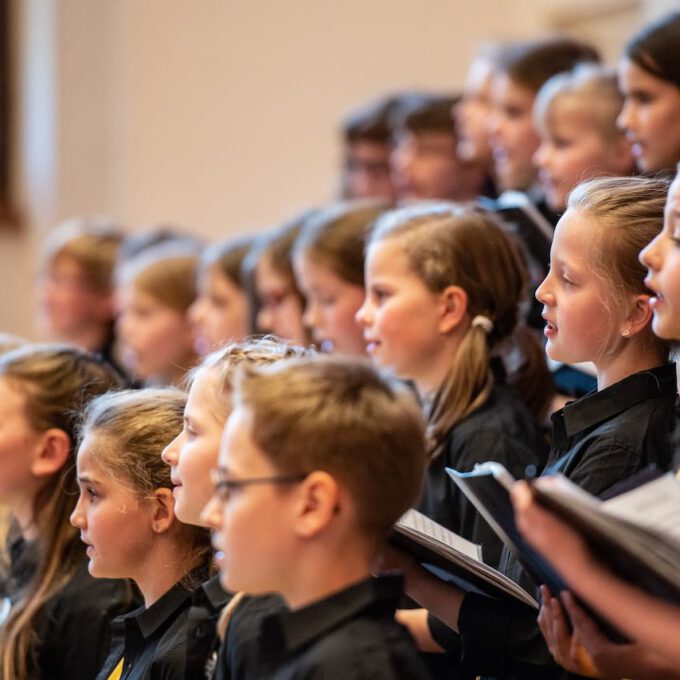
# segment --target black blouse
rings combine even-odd
[[[430,462],[426,475],[424,490],[419,510],[432,519],[461,536],[482,546],[484,561],[494,567],[498,566],[502,548],[502,542],[465,496],[451,481],[444,468],[451,467],[460,471],[471,471],[477,463],[492,461],[502,463],[515,478],[535,477],[542,471],[547,459],[547,444],[538,429],[530,413],[513,388],[497,382],[488,400],[470,415],[455,425],[450,431],[444,450]]]
[[[192,592],[181,580],[148,608],[142,607],[115,619],[112,624],[112,644],[107,658],[97,676],[97,680],[107,680],[123,659],[120,680],[197,678],[205,677],[206,662],[215,643],[215,626],[217,615],[212,600],[219,601],[220,597],[212,582],[207,591],[201,586]],[[187,577],[188,582],[201,577],[194,572]],[[198,574],[206,572],[201,568]]]
[[[248,607],[261,607],[259,614],[247,613],[247,627],[257,622],[257,633],[248,644],[250,652],[238,669],[229,667],[221,677],[255,680],[355,680],[404,680],[427,679],[429,675],[408,633],[394,618],[395,609],[402,591],[402,577],[391,575],[368,579],[299,610],[292,611],[271,599],[267,604],[266,598],[252,598]],[[238,632],[239,623],[236,612],[226,638]]]
[[[35,623],[37,643],[36,652],[36,665],[30,671],[30,677],[42,680],[71,680],[75,678],[86,680],[95,678],[104,659],[110,642],[110,621],[139,603],[139,597],[128,582],[120,580],[96,579],[89,575],[84,545],[77,536],[69,549],[81,555],[75,571],[62,587],[45,603]],[[19,538],[12,542],[9,548],[10,562],[9,570],[0,585],[0,594],[11,604],[16,603],[24,590],[29,585],[37,566],[37,545]]]
[[[650,464],[666,469],[671,466],[673,446],[672,437],[676,421],[675,402],[677,394],[676,365],[671,364],[635,374],[599,392],[590,394],[568,405],[553,415],[554,436],[549,461],[544,474],[561,473],[590,493],[597,496]],[[522,606],[513,607],[499,601],[468,593],[464,599],[458,622],[465,666],[476,673],[505,678],[561,678],[570,676],[555,666],[536,624],[536,613]],[[530,580],[513,554],[504,549],[500,570],[538,595],[535,584]],[[445,645],[452,634],[431,616],[431,633]]]

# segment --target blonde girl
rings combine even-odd
[[[195,274],[198,258],[191,248],[170,244],[145,249],[132,259],[124,261],[119,268],[116,294],[119,310],[117,329],[122,345],[123,360],[127,368],[137,379],[150,384],[178,384],[197,359],[194,347],[194,333],[187,312],[196,297]]]
[[[675,425],[676,367],[668,361],[669,345],[652,334],[649,292],[644,282],[645,271],[637,259],[639,251],[661,228],[667,185],[666,181],[637,178],[598,179],[580,185],[570,196],[567,211],[558,224],[552,246],[550,273],[536,293],[544,308],[548,355],[564,362],[593,361],[597,370],[598,390],[567,405],[553,415],[553,439],[546,474],[561,473],[592,494],[600,494],[651,463],[667,469],[672,459],[671,435]],[[542,638],[533,611],[520,612],[505,604],[452,588],[433,586],[421,571],[409,566],[412,596],[431,609],[432,613],[460,634],[468,670],[497,677],[550,677],[554,663]],[[417,635],[425,634],[420,643],[432,642],[432,635],[443,646],[448,645],[444,628],[432,617],[424,629],[416,614],[410,620]],[[500,569],[535,593],[536,586],[509,552],[504,551]],[[512,640],[501,633],[512,625]],[[488,624],[491,619],[496,623],[491,631]]]
[[[526,291],[526,274],[514,244],[488,214],[443,204],[400,209],[387,214],[377,221],[369,239],[366,257],[366,298],[356,317],[362,326],[369,353],[374,362],[402,378],[413,381],[422,400],[428,420],[429,449],[431,459],[420,509],[438,522],[484,547],[485,559],[497,565],[502,543],[448,480],[444,467],[470,470],[478,462],[491,459],[502,463],[520,477],[542,470],[545,450],[530,410],[505,381],[500,353],[517,328],[520,302]]]
[[[557,214],[564,213],[568,194],[580,182],[600,176],[622,176],[634,174],[635,166],[630,143],[621,129],[617,127],[616,121],[623,104],[623,98],[619,91],[615,73],[603,67],[591,64],[582,64],[571,71],[553,76],[539,91],[534,108],[534,120],[542,142],[532,159],[539,170],[539,179],[548,207]]]
[[[574,637],[570,634],[557,596],[545,602],[541,614],[541,629],[556,661],[573,672],[595,671],[598,677],[608,677],[625,672],[635,677],[680,678],[678,668],[677,635],[680,628],[680,612],[678,608],[616,578],[591,553],[581,537],[572,528],[535,504],[528,489],[519,483],[513,493],[518,524],[528,540],[536,546],[562,575],[575,591],[638,643],[614,644],[605,637],[598,627],[568,594],[560,594],[575,631]],[[676,177],[669,190],[663,230],[640,252],[640,261],[647,269],[646,284],[653,294],[649,301],[653,316],[652,328],[657,336],[675,342],[680,336],[680,249],[678,245],[680,230],[678,207],[680,203],[680,176]]]
[[[293,251],[294,269],[298,286],[303,293],[306,301],[303,321],[310,328],[316,344],[325,351],[361,356],[366,356],[362,330],[355,320],[355,316],[364,299],[364,256],[365,242],[371,225],[386,209],[388,205],[372,201],[357,201],[337,204],[320,210],[308,220],[297,239]]]
[[[234,374],[243,366],[262,366],[304,355],[309,353],[301,348],[271,339],[264,338],[255,341],[230,344],[208,355],[199,366],[188,375],[189,391],[184,413],[182,431],[163,449],[162,458],[167,465],[172,482],[176,516],[188,525],[207,526],[203,511],[214,494],[210,471],[216,467],[222,431],[231,411]],[[204,627],[203,636],[206,646],[203,656],[208,668],[214,666],[217,646],[214,627],[222,609],[231,601],[231,595],[223,591],[217,574],[196,589],[193,596],[194,612],[201,612],[214,626]],[[256,603],[244,603],[249,610],[280,606],[279,598],[259,598]],[[238,604],[235,600],[232,607]]]
[[[175,389],[148,389],[105,394],[92,401],[85,410],[77,456],[77,475],[80,494],[70,519],[87,548],[89,574],[98,578],[127,578],[135,582],[142,595],[144,606],[113,621],[113,638],[108,657],[97,676],[102,679],[121,678],[176,677],[185,670],[186,658],[193,658],[194,626],[200,626],[200,620],[188,621],[192,589],[208,577],[210,572],[211,554],[208,531],[180,523],[175,514],[169,470],[160,457],[163,448],[182,428],[185,395]]]
[[[0,356],[0,503],[9,508],[15,523],[3,551],[4,565],[0,574],[0,592],[3,597],[0,636],[2,680],[24,680],[28,678],[94,678],[109,643],[108,620],[132,606],[131,591],[121,581],[97,581],[88,575],[85,551],[76,531],[67,521],[75,505],[77,492],[74,458],[76,417],[91,398],[120,386],[120,380],[109,367],[84,350],[60,345],[29,345]]]
[[[197,287],[198,295],[189,310],[189,315],[194,328],[196,352],[202,356],[228,342],[240,341],[248,335],[250,328],[247,297],[241,278],[241,270],[244,260],[255,240],[251,237],[242,237],[209,246],[202,252],[198,266]]]

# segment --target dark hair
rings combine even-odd
[[[342,122],[342,133],[345,143],[353,143],[363,141],[379,144],[390,144],[392,135],[391,117],[403,104],[409,94],[395,94],[380,97],[352,110]]]
[[[392,120],[394,132],[404,131],[416,134],[427,132],[441,132],[455,136],[454,122],[452,111],[453,106],[460,101],[460,96],[455,96],[436,94],[421,94],[412,97],[398,110],[393,113]]]
[[[294,257],[300,254],[304,254],[328,267],[344,281],[359,286],[364,286],[364,258],[365,242],[372,223],[389,208],[389,204],[373,200],[361,200],[336,203],[318,211],[304,226],[294,246]]]
[[[638,66],[649,73],[658,78],[671,83],[680,89],[680,12],[673,12],[646,26],[631,39],[624,47],[623,54]]]
[[[600,56],[594,47],[568,37],[557,37],[551,39],[510,44],[502,49],[496,63],[498,71],[507,75],[515,82],[534,92],[538,92],[542,85],[551,77],[559,73],[572,70],[577,64],[584,62],[600,63]]]

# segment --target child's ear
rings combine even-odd
[[[164,533],[171,527],[175,520],[174,505],[174,499],[171,490],[166,488],[158,488],[153,494],[151,501],[152,505],[151,527],[154,532],[159,534]]]
[[[38,449],[31,465],[31,472],[35,475],[40,477],[45,476],[50,476],[57,473],[66,463],[69,457],[71,446],[71,441],[69,436],[62,430],[58,428],[51,428],[42,435],[37,445]]]
[[[441,318],[438,331],[442,334],[450,333],[458,327],[467,314],[468,302],[468,295],[460,286],[449,286],[440,294]]]
[[[326,527],[336,513],[341,499],[341,491],[337,481],[329,473],[322,471],[314,471],[301,484],[299,492],[299,502],[296,508],[295,525],[295,530],[298,536],[305,538],[313,537]]]
[[[641,331],[651,322],[652,316],[652,312],[649,303],[650,296],[645,294],[641,294],[634,297],[629,313],[622,326],[621,333],[624,337],[631,337]]]

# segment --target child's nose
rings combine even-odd
[[[77,528],[81,529],[85,527],[84,515],[80,509],[80,498],[70,516],[69,520],[71,525]]]
[[[178,458],[177,453],[177,444],[178,440],[181,435],[179,435],[164,448],[161,454],[161,458],[167,465],[171,466],[175,466]]]
[[[366,299],[355,315],[355,320],[360,327],[364,328],[370,325],[372,318],[369,308],[369,303]]]

